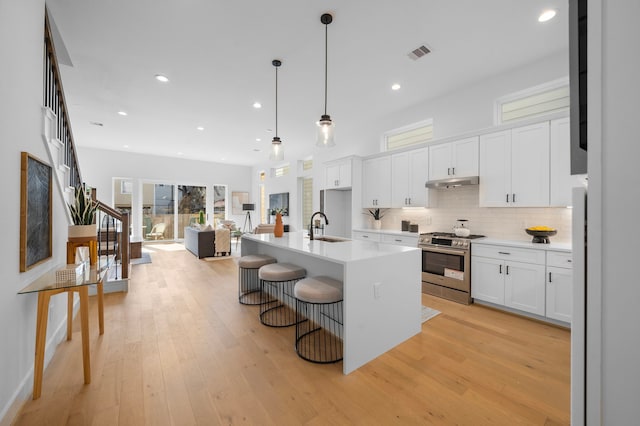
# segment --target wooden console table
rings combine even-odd
[[[90,267],[88,278],[78,282],[74,281],[56,282],[56,270],[62,269],[66,265],[61,265],[46,273],[35,281],[21,290],[18,294],[38,293],[34,371],[33,400],[37,399],[41,396],[48,315],[50,297],[63,292],[68,292],[67,340],[71,340],[71,327],[73,304],[73,292],[78,292],[80,299],[80,308],[84,379],[84,384],[89,384],[91,380],[88,313],[88,286],[95,284],[102,288],[103,280],[111,264],[111,260],[103,258]],[[104,332],[104,322],[102,308],[99,312],[100,334]],[[98,291],[99,305],[102,305],[102,291]]]

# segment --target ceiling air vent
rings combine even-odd
[[[426,55],[432,51],[427,47],[425,45],[421,45],[421,46],[409,53],[408,55],[412,60],[416,60]]]

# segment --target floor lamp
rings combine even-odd
[[[254,211],[255,207],[255,204],[243,204],[242,207],[243,211],[247,211],[246,212],[245,220],[243,228],[243,232],[252,232],[253,228],[251,218],[251,211]],[[247,224],[248,222],[248,227],[249,231],[247,231]]]

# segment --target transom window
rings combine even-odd
[[[384,134],[382,151],[389,151],[394,150],[410,146],[415,145],[430,141],[433,137],[433,119],[429,119],[414,124],[390,131]]]
[[[555,112],[569,111],[569,84],[568,79],[560,79],[505,96],[496,101],[496,124],[506,123],[521,120]]]

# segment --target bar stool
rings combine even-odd
[[[334,363],[343,359],[343,282],[324,276],[318,276],[303,279],[297,282],[294,289],[294,293],[296,300],[296,313],[301,319],[306,317],[307,321],[299,321],[296,325],[296,336],[295,347],[297,355],[308,361],[316,363]]]
[[[239,303],[247,305],[256,305],[260,304],[260,285],[258,271],[264,265],[276,263],[276,259],[270,256],[264,255],[247,255],[240,258],[238,262],[239,270]]]
[[[260,313],[260,320],[262,324],[273,327],[285,327],[294,325],[298,322],[295,310],[295,299],[293,295],[294,286],[298,281],[306,276],[306,270],[299,266],[287,263],[273,263],[261,267],[258,273],[260,281],[261,294]]]

